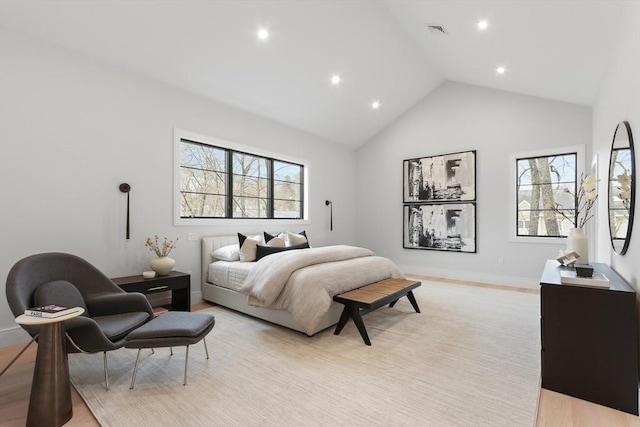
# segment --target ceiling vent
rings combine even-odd
[[[446,30],[442,25],[434,24],[427,24],[427,27],[431,33],[438,35],[446,35],[448,34]]]

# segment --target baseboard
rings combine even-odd
[[[0,330],[0,347],[7,347],[22,343],[27,343],[31,338],[28,333],[19,326],[13,327]]]
[[[515,276],[498,275],[473,272],[459,271],[447,269],[431,268],[424,268],[413,266],[398,264],[399,268],[407,275],[411,274],[436,277],[447,279],[484,283],[496,285],[500,286],[515,287],[538,290],[540,286],[539,280],[525,277]]]
[[[191,294],[191,305],[201,303],[204,301],[201,289],[200,291],[192,291]]]

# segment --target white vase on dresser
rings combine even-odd
[[[567,238],[566,248],[567,252],[576,252],[579,256],[577,263],[582,264],[589,264],[588,243],[588,237],[584,234],[584,230],[581,228],[572,228]]]

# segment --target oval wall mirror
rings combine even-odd
[[[610,159],[608,179],[608,203],[609,225],[612,246],[614,251],[621,255],[625,254],[629,245],[632,230],[635,200],[635,183],[636,179],[634,146],[631,129],[628,122],[624,121],[617,125],[613,138]]]

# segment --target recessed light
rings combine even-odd
[[[333,74],[330,80],[332,85],[339,85],[341,82],[341,76],[337,74]]]
[[[488,27],[488,22],[485,20],[480,20],[477,24],[478,29],[482,30],[486,30]]]
[[[266,41],[269,37],[269,31],[265,28],[260,28],[257,32],[256,34],[259,40],[264,41]]]
[[[375,110],[379,109],[381,105],[380,101],[376,100],[374,100],[371,104],[371,109]]]
[[[501,74],[501,75],[505,73],[506,71],[505,67],[501,66],[498,66],[495,71],[497,72],[495,73]]]

